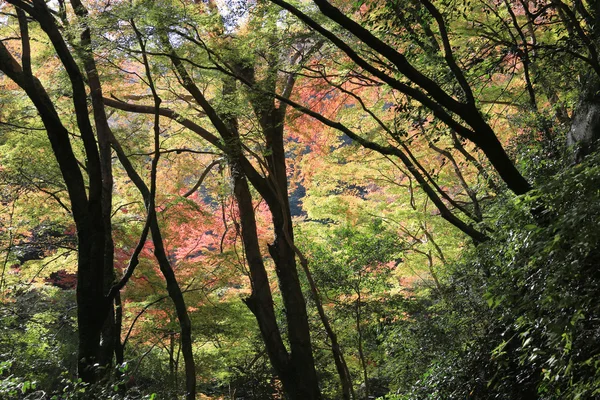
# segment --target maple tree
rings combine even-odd
[[[98,365],[106,372],[109,368],[114,352],[120,353],[120,332],[115,332],[116,323],[112,304],[135,266],[138,250],[133,255],[130,269],[117,285],[112,286],[114,279],[113,255],[114,249],[111,231],[112,195],[112,179],[111,142],[116,143],[110,129],[102,100],[102,91],[95,62],[89,48],[91,41],[90,29],[84,23],[79,51],[82,58],[87,80],[83,76],[69,47],[47,5],[42,2],[26,3],[18,1],[13,3],[17,14],[21,36],[21,66],[16,60],[7,47],[1,44],[1,70],[25,91],[35,106],[45,127],[68,192],[78,237],[77,299],[79,343],[78,357],[79,363],[78,369],[80,377],[87,382],[97,381]],[[49,95],[34,74],[32,69],[28,18],[26,13],[39,24],[51,43],[68,75],[73,95],[73,103],[86,157],[85,169],[89,180],[89,192],[86,193],[86,186],[69,139],[69,132],[61,120]],[[138,249],[143,247],[149,227],[156,247],[155,253],[168,284],[169,293],[177,306],[179,319],[182,325],[182,342],[187,345],[184,351],[186,360],[188,388],[187,393],[188,398],[195,398],[195,373],[191,351],[189,320],[181,292],[164,252],[155,213],[153,199],[156,183],[156,163],[158,159],[159,122],[158,115],[155,124],[155,158],[150,192],[137,175],[140,190],[144,195],[148,210],[148,226],[142,235]],[[86,83],[90,86],[94,116],[95,132],[87,111]],[[74,1],[72,5],[76,15],[82,19],[87,18],[87,11],[80,2]],[[59,11],[65,23],[67,17],[65,4],[61,2]],[[135,180],[135,171],[129,168],[130,176]],[[145,66],[151,83],[149,67],[146,61]],[[120,161],[129,166],[126,157]],[[155,95],[156,102],[160,105],[160,99]]]
[[[24,90],[37,109],[46,130],[68,191],[74,220],[77,227],[78,241],[78,315],[80,338],[79,345],[80,373],[84,379],[92,381],[94,373],[91,368],[101,356],[106,355],[106,350],[98,355],[102,328],[109,314],[109,304],[104,297],[103,289],[106,276],[112,273],[112,248],[110,234],[107,230],[106,210],[110,208],[110,197],[105,197],[110,190],[110,172],[101,156],[95,140],[92,125],[86,107],[87,100],[82,76],[47,7],[43,4],[20,4],[17,13],[21,35],[21,65],[17,62],[6,46],[2,43],[0,49],[1,53],[2,71]],[[58,55],[69,74],[73,92],[74,105],[77,115],[77,124],[82,136],[87,162],[87,169],[89,181],[89,193],[86,193],[86,186],[70,142],[68,129],[63,125],[50,97],[32,71],[30,50],[29,25],[25,11],[38,19],[41,28],[48,36],[56,50]],[[109,344],[113,341],[109,339],[104,342]],[[99,360],[105,365],[106,361]]]
[[[70,396],[142,398],[154,391],[160,396],[195,398],[201,393],[216,398],[409,398],[438,397],[517,398],[590,397],[597,389],[596,353],[591,334],[596,328],[595,231],[596,207],[584,207],[585,198],[594,199],[598,64],[596,21],[600,11],[598,1],[522,0],[297,1],[107,2],[9,0],[0,3],[0,150],[2,272],[0,321],[8,327],[0,343],[9,350],[0,357],[0,397],[35,392],[37,383],[48,393]],[[67,371],[74,380],[61,380],[51,369]],[[558,189],[561,178],[573,201]],[[41,372],[23,372],[31,361]],[[35,341],[42,344],[36,352],[28,348]]]

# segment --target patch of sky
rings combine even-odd
[[[247,22],[251,8],[256,4],[254,0],[216,0],[216,4],[223,19],[226,33],[233,33]]]

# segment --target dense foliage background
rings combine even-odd
[[[85,1],[0,0],[0,399],[508,399],[592,399],[600,397],[600,155],[596,150],[600,127],[600,1],[592,0],[224,1]]]

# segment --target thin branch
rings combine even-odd
[[[198,189],[202,184],[204,180],[213,167],[217,165],[221,164],[222,160],[215,160],[208,165],[200,176],[198,180],[194,186],[187,192],[182,196],[184,197],[188,197],[198,190]]]

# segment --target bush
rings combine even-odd
[[[432,325],[440,318],[454,316],[445,326],[467,326],[467,330],[457,330],[455,337],[445,341],[433,352],[436,356],[409,390],[401,390],[398,399],[521,399],[591,399],[600,396],[600,269],[600,229],[600,157],[594,156],[583,163],[562,172],[540,189],[520,198],[509,200],[497,211],[491,240],[479,246],[456,266],[446,283],[446,298],[433,300],[437,308],[430,320],[410,336],[417,344],[432,334]]]

